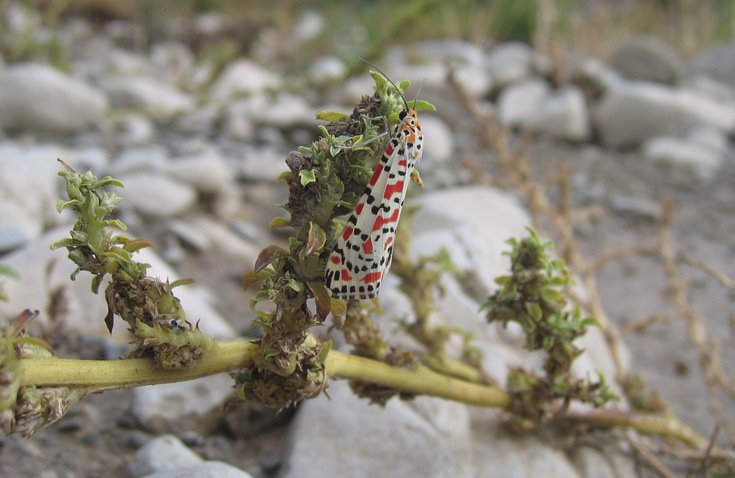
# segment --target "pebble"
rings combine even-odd
[[[142,478],[252,478],[252,476],[246,472],[237,468],[222,462],[216,461],[207,461],[196,465],[178,468],[162,471],[147,475]]]
[[[105,96],[90,86],[63,73],[47,65],[31,63],[12,64],[0,70],[0,127],[9,130],[18,130],[34,132],[74,133],[87,130],[102,122],[108,106]]]
[[[344,78],[347,72],[347,67],[341,59],[335,56],[322,56],[313,61],[307,73],[310,82],[314,85],[322,87],[326,85],[333,84]]]
[[[112,106],[121,109],[140,109],[153,116],[171,116],[192,110],[196,104],[192,98],[160,80],[142,76],[134,77],[113,77],[104,81],[103,85]]]
[[[532,124],[543,104],[549,99],[551,92],[550,87],[546,81],[538,78],[530,78],[516,83],[509,86],[502,91],[498,99],[498,112],[501,123],[508,125],[526,127]]]
[[[710,47],[699,53],[692,61],[689,66],[689,74],[696,75],[704,75],[721,82],[735,89],[735,42],[731,42],[717,44]]]
[[[654,36],[634,36],[623,41],[616,46],[610,61],[612,67],[628,79],[643,80],[667,84],[676,84],[684,68],[684,59],[661,39]]]
[[[120,208],[131,207],[139,212],[151,217],[160,218],[175,216],[183,213],[193,207],[197,198],[196,191],[189,185],[181,181],[170,178],[166,175],[150,171],[146,172],[127,173],[117,178],[125,185],[124,201],[120,203]]]
[[[197,464],[203,462],[202,458],[188,448],[176,437],[167,433],[151,440],[138,450],[136,452],[132,462],[129,467],[129,471],[133,476],[138,477],[162,471],[169,471],[174,469]]]
[[[219,76],[210,89],[210,95],[213,99],[221,101],[228,100],[244,94],[250,94],[278,88],[282,81],[279,75],[245,58],[241,58],[229,64]]]
[[[450,128],[442,119],[435,115],[424,114],[420,117],[422,129],[424,133],[424,151],[422,160],[431,164],[448,162],[453,158],[454,146],[454,136]]]
[[[504,88],[508,85],[524,80],[536,74],[545,75],[551,71],[551,64],[548,58],[532,49],[528,44],[520,42],[507,42],[494,47],[487,56],[486,67],[492,78],[496,88]]]
[[[526,120],[526,126],[530,129],[558,139],[579,142],[585,141],[589,139],[591,132],[590,120],[584,96],[580,90],[573,86],[568,86],[550,94],[540,106],[540,110]]]

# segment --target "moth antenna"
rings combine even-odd
[[[401,91],[392,80],[388,77],[386,73],[382,71],[379,67],[372,63],[360,57],[355,57],[359,60],[374,68],[382,75],[383,75],[386,80],[390,82],[391,85],[395,88],[396,92],[398,92],[402,99],[407,110],[409,109],[408,105]]]
[[[423,86],[426,80],[424,78],[419,85],[417,92],[413,101],[413,108],[415,109],[418,96],[419,96]]]

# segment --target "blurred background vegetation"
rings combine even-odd
[[[206,12],[224,13],[238,25],[238,31],[231,32],[227,45],[217,45],[218,49],[229,55],[245,53],[262,28],[278,29],[286,42],[304,11],[313,10],[321,14],[329,27],[305,46],[311,51],[291,52],[291,60],[306,59],[325,52],[356,56],[377,57],[385,45],[434,38],[459,38],[476,42],[518,40],[530,43],[540,50],[550,52],[572,52],[577,54],[604,57],[620,39],[640,32],[658,36],[685,55],[691,55],[709,44],[734,38],[735,29],[735,1],[731,0],[430,0],[397,1],[393,0],[360,1],[324,0],[319,1],[273,0],[30,0],[26,4],[41,9],[45,26],[51,27],[63,17],[80,14],[102,22],[116,19],[136,21],[143,25],[147,44],[174,38],[186,41],[187,20]],[[5,59],[14,60],[18,53],[5,51]],[[209,49],[213,45],[200,45]]]

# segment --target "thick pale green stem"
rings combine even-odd
[[[179,370],[156,369],[152,361],[146,359],[110,360],[80,360],[49,358],[28,358],[20,361],[23,371],[22,386],[54,387],[82,387],[98,390],[114,389],[191,380],[196,378],[234,370],[251,365],[253,354],[258,352],[257,344],[245,340],[233,342],[222,342],[213,348],[194,366]],[[412,369],[399,368],[377,361],[331,350],[325,362],[329,377],[363,381],[414,394],[439,397],[479,406],[498,408],[508,408],[511,399],[508,393],[498,388],[465,381],[438,373],[422,366]],[[627,427],[644,433],[679,439],[696,448],[703,449],[708,441],[675,418],[610,410],[601,410],[582,413],[568,413],[565,419],[590,425],[605,427]]]

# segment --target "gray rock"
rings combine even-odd
[[[581,478],[563,452],[530,434],[520,435],[509,434],[502,431],[498,411],[477,409],[472,412],[473,449],[472,461],[478,476],[485,478],[533,478],[541,476],[548,478]]]
[[[689,72],[696,75],[705,75],[728,85],[732,88],[735,88],[735,42],[717,44],[709,48],[697,55],[691,63],[689,67]]]
[[[216,461],[208,461],[196,465],[157,472],[146,476],[143,478],[252,478],[251,475],[244,471],[225,463]]]
[[[270,147],[256,147],[246,146],[242,148],[241,159],[237,165],[241,176],[247,179],[256,180],[274,181],[282,172],[289,171],[284,161],[287,154],[281,152],[274,148]]]
[[[138,146],[144,145],[149,143],[154,139],[155,133],[155,128],[150,119],[143,115],[139,114],[132,114],[112,120],[112,125],[115,143],[123,147]]]
[[[643,80],[667,84],[676,84],[685,64],[683,58],[659,38],[651,36],[637,36],[625,40],[616,47],[612,55],[611,66],[628,79]]]
[[[429,163],[443,163],[452,159],[454,150],[454,136],[451,130],[445,122],[439,116],[426,114],[421,116],[421,123],[424,136],[423,157],[422,162],[425,161]]]
[[[383,407],[371,405],[355,396],[345,381],[333,381],[330,386],[331,401],[324,395],[302,404],[292,426],[291,448],[280,476],[286,478],[309,476],[333,476],[337,469],[340,476],[375,476],[472,477],[468,409],[465,405],[427,397],[419,397],[410,402],[392,399]],[[344,453],[343,443],[350,443],[350,453]]]
[[[26,63],[8,66],[0,71],[0,127],[11,130],[47,131],[66,133],[79,132],[91,128],[102,121],[107,110],[107,101],[103,95],[88,85],[72,78],[49,66],[41,64]]]
[[[536,78],[526,79],[509,86],[503,90],[498,100],[499,120],[505,125],[528,127],[531,125],[542,106],[549,98],[551,93],[549,85],[543,80]]]
[[[132,414],[149,429],[157,431],[180,432],[183,420],[203,415],[221,406],[222,402],[232,393],[232,378],[227,374],[217,374],[190,381],[156,385],[137,388],[133,390]]]
[[[607,450],[601,450],[588,446],[582,446],[571,449],[571,458],[573,464],[580,476],[587,478],[624,478],[638,475],[635,465],[630,460],[621,453],[611,453]]]
[[[281,79],[279,75],[249,60],[243,58],[230,63],[220,75],[210,89],[210,94],[213,99],[223,101],[244,94],[261,92],[265,90],[280,88],[281,83]]]
[[[349,78],[336,87],[335,100],[346,105],[355,105],[361,100],[362,96],[371,94],[374,90],[375,83],[372,77],[363,74]]]
[[[116,177],[128,173],[155,170],[161,171],[165,169],[169,160],[168,154],[163,146],[155,145],[129,148],[122,151],[111,165],[111,176]]]
[[[735,107],[731,104],[718,103],[700,94],[687,90],[677,90],[651,83],[641,82],[625,82],[607,93],[593,112],[593,119],[604,145],[611,147],[622,147],[635,146],[649,139],[659,136],[682,136],[693,128],[706,126],[727,132],[735,131]]]
[[[502,88],[508,85],[525,79],[536,74],[545,75],[551,71],[551,64],[549,59],[534,50],[527,44],[520,42],[508,42],[497,46],[491,50],[486,59],[486,66],[497,88]]]
[[[289,93],[279,93],[273,98],[259,97],[267,102],[267,106],[261,107],[254,107],[257,103],[252,104],[251,117],[257,123],[275,127],[282,129],[296,126],[311,125],[315,125],[314,113],[313,109],[302,96]]]
[[[171,178],[159,173],[147,172],[130,173],[117,177],[125,186],[124,200],[121,204],[122,208],[130,207],[144,214],[155,217],[168,217],[183,213],[193,206],[197,197],[194,189],[185,183]]]
[[[205,232],[185,221],[175,219],[168,222],[167,229],[183,242],[196,251],[203,251],[209,248],[211,244],[210,238],[208,236]]]
[[[219,105],[201,105],[178,118],[173,126],[177,132],[189,135],[194,134],[204,136],[210,136],[214,130],[216,124],[220,117],[222,108]]]
[[[141,109],[151,114],[164,116],[168,116],[189,111],[193,108],[195,104],[192,98],[176,89],[172,86],[153,78],[141,76],[135,77],[116,77],[107,79],[102,83],[113,107],[125,109]]]
[[[163,471],[169,471],[177,468],[181,468],[197,464],[203,462],[202,458],[185,446],[179,439],[172,435],[161,435],[151,440],[135,452],[134,460],[130,465],[129,470],[132,475],[137,477]]]
[[[316,59],[310,66],[307,74],[310,82],[314,85],[321,86],[334,83],[343,78],[347,72],[347,68],[345,64],[339,57],[333,56],[323,56]]]
[[[108,151],[98,146],[82,146],[68,152],[64,160],[75,167],[79,171],[85,171],[90,170],[98,176],[102,176],[102,173],[106,171],[110,163],[110,157]]]
[[[193,54],[187,45],[177,42],[167,42],[153,45],[151,49],[150,58],[151,66],[157,77],[170,84],[177,84],[181,86],[186,86],[191,75],[194,69],[195,60]]]
[[[558,91],[553,93],[542,103],[539,111],[527,120],[527,125],[531,130],[546,134],[555,138],[573,141],[584,141],[588,139],[590,134],[590,121],[584,97],[581,91],[573,86],[568,86]]]
[[[594,58],[586,58],[573,67],[572,77],[575,81],[585,92],[591,99],[596,99],[611,90],[621,85],[625,80],[616,72],[607,65],[598,59]]]
[[[244,264],[252,264],[261,250],[254,243],[243,238],[220,221],[207,216],[200,216],[192,217],[189,221],[190,225],[205,233],[213,248],[223,254],[236,258]]]
[[[689,169],[701,180],[708,181],[712,180],[721,167],[726,157],[722,150],[720,145],[713,145],[710,139],[703,135],[699,140],[696,136],[687,138],[671,137],[657,137],[646,142],[643,146],[643,155],[647,158],[661,163]]]
[[[179,157],[165,164],[164,171],[168,172],[170,176],[185,182],[195,187],[198,191],[209,194],[216,193],[221,189],[234,184],[234,173],[231,166],[216,148],[210,147],[203,151]]]

